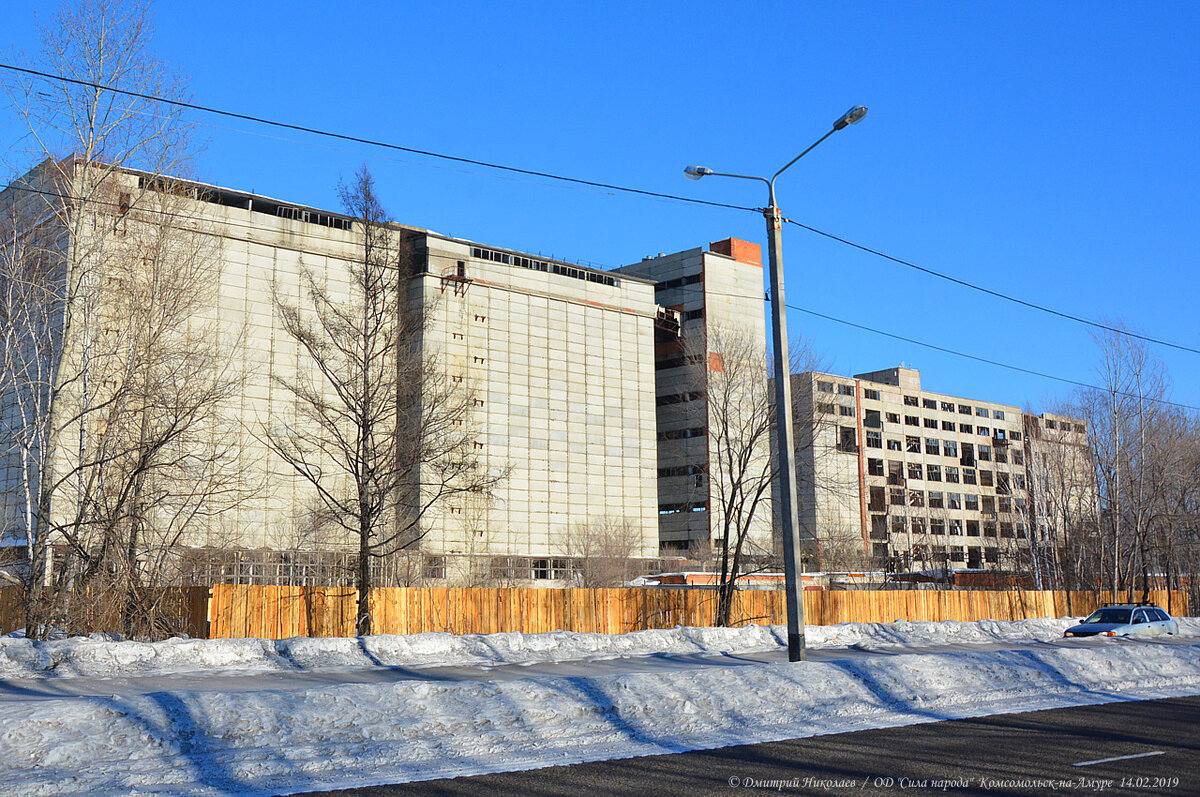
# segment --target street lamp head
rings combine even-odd
[[[705,175],[709,175],[714,173],[712,169],[705,167],[690,165],[686,167],[684,171],[687,178],[693,180],[698,180]]]
[[[867,108],[863,106],[855,106],[844,114],[834,123],[833,128],[836,131],[845,128],[846,126],[856,124],[862,120],[867,113]]]

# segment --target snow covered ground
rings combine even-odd
[[[570,634],[454,636],[439,634],[342,639],[171,641],[148,644],[91,638],[39,643],[7,637],[0,645],[0,792],[28,794],[228,793],[269,794],[420,779],[712,747],[967,716],[1200,693],[1200,620],[1181,620],[1185,637],[1170,644],[1106,639],[1060,640],[1069,618],[1019,622],[850,624],[808,628],[809,646],[823,649],[826,660],[792,664],[749,654],[780,650],[784,628],[676,629],[614,636]],[[403,679],[380,683],[353,683],[355,670],[475,665],[482,673],[469,679]],[[655,655],[667,666],[653,672],[572,675],[570,663]],[[33,685],[113,678],[113,693],[47,699]],[[552,675],[489,680],[488,667],[557,662]],[[346,681],[279,689],[280,673],[340,672]],[[199,687],[215,673],[261,679],[262,689],[231,691]],[[728,654],[728,664],[699,663],[696,654]],[[921,652],[924,647],[949,644],[963,647]],[[851,647],[844,659],[828,649]],[[152,679],[172,675],[170,688]],[[146,690],[129,689],[143,678]]]

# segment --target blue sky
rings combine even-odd
[[[867,120],[832,137],[779,179],[779,204],[789,218],[940,271],[1088,318],[1120,320],[1141,332],[1200,348],[1196,293],[1200,224],[1200,4],[1186,3],[460,3],[160,2],[155,49],[188,76],[196,103],[472,158],[738,205],[765,205],[765,190],[755,183],[715,178],[687,182],[681,169],[692,162],[722,171],[769,175],[825,132],[834,119],[855,103],[871,108]],[[495,245],[611,267],[733,236],[764,244],[762,216],[568,186],[197,115],[206,144],[196,170],[207,181],[321,207],[337,208],[336,184],[366,161],[395,220]],[[789,225],[784,243],[788,303],[984,357],[1082,381],[1095,381],[1096,348],[1085,327],[963,290]],[[919,368],[927,389],[1038,408],[1070,392],[1068,386],[972,362],[793,312],[788,323],[844,374],[904,364]],[[3,49],[35,51],[35,14],[48,18],[57,3],[32,1],[6,8]],[[1174,400],[1200,406],[1200,355],[1154,347],[1172,375]],[[8,171],[28,164],[9,110],[0,108],[0,143]]]

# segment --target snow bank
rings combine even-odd
[[[278,641],[258,639],[218,640],[173,639],[151,643],[112,640],[111,636],[80,637],[37,643],[20,638],[0,638],[0,678],[139,676],[224,671],[245,673],[298,671],[343,667],[384,666],[425,667],[445,665],[480,665],[604,659],[653,654],[744,653],[776,649],[786,644],[785,626],[749,626],[741,628],[680,628],[611,635],[560,632],[526,635],[513,633],[456,636],[439,632],[406,636],[381,635],[358,639],[296,638]],[[808,626],[807,642],[810,647],[861,646],[921,646],[937,644],[1058,639],[1074,619],[1066,618],[1002,622],[906,622]],[[1200,634],[1200,620],[1181,621],[1190,634]]]
[[[723,746],[979,715],[1131,699],[1200,694],[1200,645],[1152,645],[1117,643],[1084,647],[893,655],[827,663],[765,664],[594,677],[560,677],[484,682],[406,682],[239,694],[174,691],[119,698],[0,703],[0,773],[6,788],[22,794],[226,794],[275,794],[319,788],[339,788]]]

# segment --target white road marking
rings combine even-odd
[[[1088,761],[1075,763],[1073,766],[1078,767],[1086,766],[1123,760],[1162,755],[1165,751],[1148,752]]]

